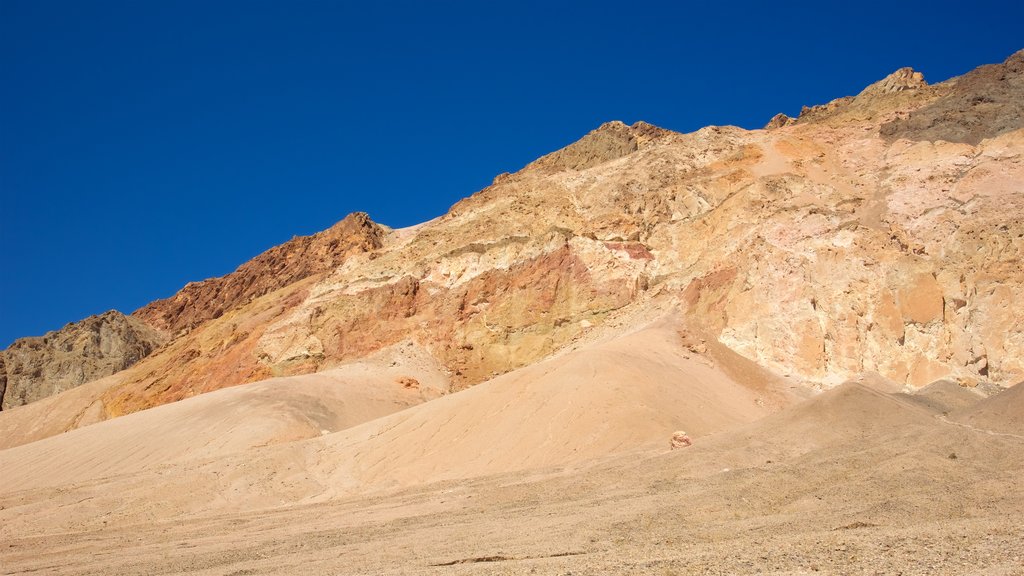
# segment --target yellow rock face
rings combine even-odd
[[[900,312],[904,323],[913,323],[925,325],[934,321],[941,321],[943,317],[943,298],[942,289],[932,274],[926,273],[918,273],[898,290]]]

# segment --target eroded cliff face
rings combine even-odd
[[[645,124],[607,123],[567,148],[542,158],[453,206],[445,216],[408,229],[387,230],[358,215],[320,235],[266,253],[227,278],[191,285],[174,298],[142,308],[135,316],[177,335],[171,343],[117,377],[102,397],[109,417],[219,388],[272,376],[312,372],[353,360],[402,342],[417,346],[444,365],[458,388],[531,363],[599,334],[630,329],[634,319],[678,309],[696,337],[718,341],[748,358],[813,385],[827,385],[870,370],[903,384],[918,387],[940,378],[1012,384],[1024,378],[1024,267],[1024,127],[1014,107],[1024,100],[1019,52],[1006,62],[933,86],[915,71],[902,68],[856,95],[807,109],[797,120],[777,116],[764,131],[714,126],[683,135]]]
[[[19,339],[0,354],[0,396],[4,410],[23,405],[74,387],[89,381],[113,374],[138,362],[166,341],[166,336],[141,322],[115,311],[110,311],[66,326],[43,336]]]
[[[856,95],[807,112],[807,118],[766,132],[713,127],[683,136],[643,124],[608,123],[569,147],[541,159],[453,207],[445,216],[394,239],[370,260],[351,260],[313,288],[306,302],[269,329],[257,346],[271,366],[317,355],[325,359],[355,356],[408,335],[424,341],[467,384],[538,359],[579,337],[614,312],[629,307],[683,305],[695,326],[750,358],[813,383],[832,384],[862,371],[874,371],[914,387],[948,376],[969,384],[986,379],[1010,385],[1024,376],[1021,315],[1012,305],[1022,294],[1024,142],[1019,116],[972,115],[973,108],[955,109],[942,121],[969,123],[977,143],[895,137],[888,127],[923,110],[963,103],[1024,101],[1018,53],[1003,64],[931,87],[912,69],[901,69]]]

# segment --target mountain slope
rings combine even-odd
[[[606,123],[573,145],[544,157],[456,204],[442,217],[405,230],[385,230],[357,218],[343,237],[356,239],[316,273],[296,281],[309,266],[283,267],[286,286],[275,281],[278,264],[243,265],[237,278],[190,287],[174,301],[155,304],[138,312],[156,325],[181,328],[179,335],[159,352],[105,382],[97,417],[112,417],[224,387],[267,378],[325,370],[411,338],[449,371],[458,389],[531,364],[605,331],[622,331],[633,318],[651,318],[656,308],[679,306],[709,342],[720,343],[751,360],[812,385],[833,386],[860,372],[874,371],[902,385],[918,387],[944,377],[970,386],[986,381],[1007,385],[1024,378],[1024,318],[1014,304],[1024,298],[1024,195],[1024,130],[1009,125],[990,131],[976,144],[905,139],[885,132],[884,125],[941,102],[1016,93],[1021,75],[1018,53],[979,82],[971,75],[930,86],[914,71],[901,70],[850,98],[840,99],[767,131],[714,126],[685,135],[642,124]],[[274,254],[308,254],[301,246]]]
[[[612,122],[461,201],[441,218],[393,231],[354,216],[335,245],[328,232],[278,248],[227,278],[195,285],[139,314],[174,333],[168,342],[128,369],[0,414],[0,564],[5,571],[62,574],[332,574],[885,573],[1019,573],[1024,489],[1023,387],[983,396],[1024,378],[1024,195],[1024,130],[1015,117],[1019,53],[1005,63],[932,86],[911,69],[901,69],[860,92],[755,131],[718,126],[683,135],[644,124]],[[682,428],[694,445],[672,451],[668,440]]]

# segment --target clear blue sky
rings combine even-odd
[[[489,184],[495,173],[515,170],[540,155],[566,145],[606,120],[645,121],[682,132],[713,123],[758,128],[777,112],[797,113],[801,106],[852,94],[900,66],[913,66],[934,82],[1001,59],[1024,46],[1024,9],[1021,2],[746,2],[488,2],[198,1],[0,0],[0,346],[112,308],[128,313],[154,299],[169,296],[187,282],[228,273],[250,257],[295,235],[322,230],[352,211],[366,211],[377,221],[397,228],[442,215],[452,203]]]

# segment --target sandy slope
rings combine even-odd
[[[1024,509],[1024,438],[1006,432],[1024,408],[1020,388],[987,398],[941,382],[909,395],[874,375],[800,401],[778,380],[762,380],[756,388],[728,377],[726,367],[693,353],[675,323],[664,319],[638,331],[600,341],[476,386],[358,424],[375,410],[392,411],[414,391],[395,385],[393,370],[408,372],[412,365],[366,364],[312,378],[282,379],[229,389],[1,451],[0,462],[10,472],[0,489],[0,565],[8,573],[79,574],[559,574],[932,573],[1020,574]],[[693,448],[668,450],[668,435],[682,427],[695,437]]]
[[[100,421],[103,409],[99,399],[111,384],[117,381],[118,375],[106,377],[26,405],[3,411],[0,415],[0,450],[32,442]]]
[[[281,378],[221,390],[0,451],[0,466],[4,471],[4,490],[51,487],[87,482],[134,473],[192,459],[216,459],[255,447],[282,444],[335,432],[384,416],[441,395],[449,386],[443,373],[410,346],[385,356],[389,359],[400,353],[403,361],[378,358],[311,375]],[[416,373],[416,384],[407,387],[407,378]],[[23,421],[18,410],[8,415]]]
[[[301,501],[323,501],[348,494],[545,467],[578,464],[642,446],[664,447],[673,431],[683,428],[697,438],[758,419],[792,400],[785,392],[751,388],[735,382],[709,360],[689,353],[672,322],[664,321],[640,331],[583,348],[468,389],[384,417],[401,406],[419,400],[420,395],[395,384],[395,374],[375,375],[371,366],[233,388],[94,425],[0,452],[5,479],[0,498],[21,508],[0,513],[6,528],[34,532],[76,529],[115,519],[126,521],[224,510],[243,511]],[[55,506],[63,511],[54,518],[45,514]]]
[[[951,419],[969,426],[980,429],[984,429],[999,433],[1024,437],[1024,386],[1019,384],[998,395],[994,396],[973,406],[964,408],[951,415]]]
[[[334,490],[363,490],[368,486],[405,486],[424,482],[464,478],[525,469],[578,463],[645,445],[667,446],[672,431],[682,429],[699,438],[768,415],[785,397],[780,390],[756,391],[734,381],[707,360],[685,350],[673,324],[666,322],[510,373],[473,388],[323,439],[322,468]]]
[[[67,531],[40,528],[52,520],[37,514],[34,537],[4,528],[0,559],[10,572],[138,574],[179,573],[212,575],[269,574],[727,574],[1021,574],[1024,472],[1024,440],[977,431],[943,420],[940,413],[921,402],[852,382],[748,425],[701,438],[690,449],[671,451],[658,447],[622,453],[589,467],[538,469],[415,486],[406,489],[268,509],[184,516],[173,521],[141,518]],[[1001,400],[1009,412],[1020,410],[1019,394],[1005,394]],[[1,502],[9,509],[16,494],[6,494]],[[126,543],[133,553],[120,553]]]

